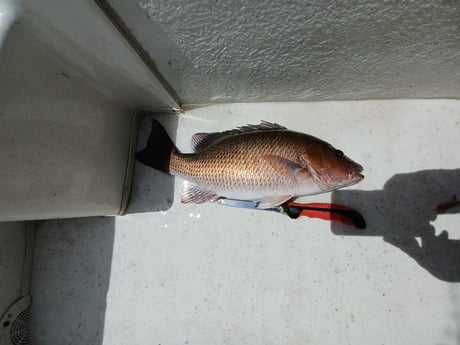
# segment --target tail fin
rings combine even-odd
[[[169,170],[171,154],[177,150],[167,133],[160,123],[155,120],[152,120],[152,127],[147,146],[136,154],[136,159],[145,165],[164,172],[169,173]]]

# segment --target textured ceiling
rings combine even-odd
[[[159,71],[170,84],[184,103],[204,103],[208,102],[326,100],[344,99],[434,97],[460,97],[460,1],[452,0],[383,1],[379,0],[357,1],[332,1],[328,0],[276,2],[271,0],[246,1],[162,0],[106,0],[155,63]]]

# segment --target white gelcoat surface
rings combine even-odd
[[[148,53],[184,103],[244,102],[333,100],[401,98],[443,98],[460,96],[460,45],[459,34],[460,2],[453,0],[384,1],[378,0],[334,1],[325,0],[305,1],[283,1],[259,0],[255,1],[161,0],[106,0],[115,10],[125,24]]]
[[[21,4],[22,15],[19,19],[19,23],[26,23],[33,28],[31,35],[37,43],[45,46],[55,54],[55,59],[67,64],[69,68],[78,73],[90,83],[100,88],[107,96],[115,98],[122,102],[133,111],[141,105],[158,109],[165,108],[177,107],[175,100],[169,95],[141,59],[112,24],[95,2],[91,0],[86,0],[74,2],[65,2],[58,0],[23,0]]]
[[[305,218],[294,220],[275,213],[229,208],[212,204],[182,205],[178,200],[184,182],[176,178],[174,191],[162,189],[164,185],[151,180],[158,173],[143,171],[142,182],[151,184],[147,190],[139,189],[132,197],[148,200],[142,193],[173,193],[174,201],[170,209],[151,213],[133,214],[113,219],[101,218],[43,222],[38,232],[34,278],[34,315],[41,315],[33,320],[35,344],[221,344],[457,344],[460,340],[460,285],[436,278],[404,252],[382,240],[382,236],[335,236],[329,222]],[[262,120],[277,122],[293,129],[315,135],[335,145],[364,166],[365,180],[351,189],[365,192],[379,190],[396,174],[409,173],[430,169],[456,169],[459,180],[460,101],[390,101],[240,104],[214,105],[187,110],[179,119],[176,143],[181,150],[190,151],[190,138],[194,132],[223,130]],[[460,228],[459,210],[455,209],[448,222],[438,223],[449,231]],[[331,195],[326,194],[304,199],[308,201],[330,201]],[[460,184],[452,185],[452,191],[458,193]],[[451,262],[451,266],[459,269],[458,262]],[[112,258],[110,269],[106,263]]]
[[[140,105],[157,109],[169,109],[177,105],[93,1],[66,2],[53,0],[26,0],[21,3],[21,13],[8,32],[0,52],[0,74],[2,83],[0,97],[0,220],[7,221],[117,214],[121,210],[131,133],[132,115]]]

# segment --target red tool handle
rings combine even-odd
[[[317,218],[325,220],[333,221],[360,229],[366,229],[366,222],[360,213],[351,208],[336,204],[324,203],[309,203],[305,204],[289,202],[283,206],[284,211],[292,218],[297,218],[300,216],[304,216],[312,218]]]

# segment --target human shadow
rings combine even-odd
[[[174,199],[174,177],[151,168],[135,160],[133,177],[129,202],[125,214],[164,211],[170,208]],[[176,138],[178,115],[174,114],[154,113],[147,111],[141,111],[138,115],[138,135],[136,148],[135,152],[138,152],[146,146],[151,130],[152,119],[155,119],[162,124],[174,142]]]
[[[37,224],[31,290],[33,296],[31,325],[32,343],[37,344],[93,344],[98,345],[103,343],[105,320],[107,304],[107,295],[110,281],[115,229],[115,217],[92,217],[82,218],[44,221]]]
[[[430,223],[436,219],[439,214],[449,214],[460,213],[460,205],[456,201],[460,196],[460,169],[453,170],[425,170],[412,173],[395,175],[386,182],[383,189],[374,191],[342,190],[333,192],[331,202],[351,207],[362,213],[367,223],[367,229],[361,230],[351,229],[337,223],[332,223],[331,228],[332,232],[337,235],[358,236],[377,236],[382,237],[384,241],[393,245],[411,257],[422,267],[438,279],[449,282],[460,282],[460,239],[449,239],[448,229],[444,229],[437,237],[435,229]],[[460,218],[455,226],[460,227]],[[420,239],[420,245],[416,238]]]

